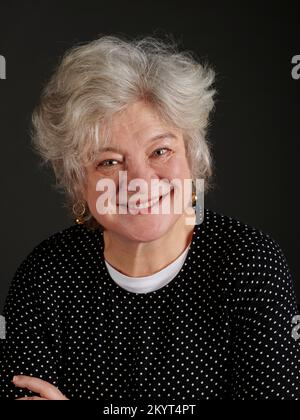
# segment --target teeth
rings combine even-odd
[[[126,208],[134,210],[145,209],[151,207],[159,202],[160,199],[163,198],[170,193],[173,189],[172,187],[171,190],[157,199],[154,199],[149,202],[143,203],[139,205],[133,206],[135,205],[128,205],[128,206],[124,204],[119,204],[123,207],[127,207]]]
[[[144,209],[152,206],[160,200],[160,197],[159,199],[155,199],[150,201],[150,202],[143,203],[139,205],[135,206],[128,206],[129,209],[135,209],[133,210]]]

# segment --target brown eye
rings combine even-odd
[[[109,167],[116,166],[114,165],[119,163],[117,162],[119,161],[117,161],[113,159],[108,159],[106,160],[105,160],[101,162],[96,166],[99,167]],[[110,163],[114,162],[116,163],[114,164],[112,164]]]
[[[156,157],[158,157],[166,155],[169,150],[170,152],[170,149],[168,148],[158,148],[160,149],[156,149],[153,153]],[[165,151],[164,153],[160,153],[160,152],[164,151]],[[157,153],[159,154],[156,154]]]

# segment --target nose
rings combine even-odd
[[[148,199],[150,199],[151,191],[151,179],[159,179],[159,174],[157,174],[153,168],[152,168],[143,160],[137,158],[132,160],[128,164],[126,168],[127,174],[127,185],[128,197],[138,192],[144,195],[144,199],[143,200],[147,201],[146,197],[148,196]],[[129,191],[129,187],[131,187],[133,191]],[[138,184],[139,188],[136,188]]]
[[[152,183],[155,179],[157,183],[161,179],[160,174],[155,171],[144,159],[137,154],[132,159],[128,160],[126,165],[124,169],[126,173],[127,185],[125,177],[121,177],[121,181],[119,184],[119,190],[123,191],[127,191],[127,196],[129,201],[131,196],[137,193],[141,194],[141,203],[149,201],[155,198],[158,198],[161,194],[161,186],[158,190],[153,188]],[[120,202],[123,202],[123,198],[120,197]]]
[[[154,168],[151,167],[148,162],[144,159],[137,158],[135,159],[130,161],[126,167],[128,180],[130,181],[133,179],[141,179],[148,180],[152,178],[152,177],[156,175]]]

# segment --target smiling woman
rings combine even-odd
[[[77,223],[52,235],[37,245],[18,268],[11,285],[4,309],[7,326],[6,340],[2,340],[0,368],[0,397],[10,399],[143,399],[147,398],[186,399],[300,399],[300,345],[295,339],[294,321],[298,316],[293,281],[284,253],[270,235],[230,217],[205,208],[203,223],[196,223],[196,210],[199,200],[198,179],[205,181],[205,193],[212,187],[213,163],[206,134],[215,91],[212,86],[215,72],[206,65],[201,65],[191,52],[180,52],[174,44],[149,37],[132,40],[111,36],[103,36],[87,44],[76,46],[67,52],[43,91],[40,103],[34,112],[32,134],[35,147],[45,161],[51,164]],[[106,198],[111,205],[112,196],[101,188],[102,182],[114,187],[116,202],[121,212],[102,212],[99,200]],[[193,200],[187,200],[181,188],[187,180],[193,180]],[[131,201],[136,185],[140,188],[138,202]],[[172,204],[169,212],[161,211],[168,200]],[[160,185],[154,192],[151,187],[154,182]],[[176,205],[181,205],[181,212],[175,212]]]
[[[35,147],[45,160],[52,163],[59,185],[66,191],[71,209],[78,202],[87,204],[85,180],[89,179],[88,186],[95,192],[95,180],[100,176],[114,179],[119,170],[127,168],[138,177],[138,172],[146,161],[149,166],[147,172],[149,178],[154,168],[164,167],[164,172],[168,173],[168,164],[177,167],[177,163],[187,166],[190,177],[205,179],[205,191],[211,188],[212,161],[208,143],[205,139],[209,113],[213,107],[213,97],[216,91],[211,87],[214,77],[214,71],[207,66],[203,66],[193,58],[191,53],[179,53],[174,45],[165,43],[150,37],[143,38],[130,43],[112,36],[106,36],[80,47],[73,47],[65,56],[57,70],[45,88],[39,106],[33,114],[33,138]],[[86,211],[83,218],[89,227],[103,225],[89,205],[85,205]],[[157,149],[164,147],[164,155],[157,155]],[[177,171],[184,176],[179,167]],[[96,164],[98,171],[94,171]]]

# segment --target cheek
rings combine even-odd
[[[96,194],[96,185],[97,181],[92,179],[89,179],[87,184],[86,191],[86,198],[87,202],[92,201]]]
[[[110,177],[100,176],[97,173],[95,176],[91,176],[88,180],[85,196],[88,206],[91,212],[96,219],[102,218],[108,216],[105,214],[99,214],[97,208],[97,202],[101,196],[102,196],[106,207],[112,199],[107,200],[107,195],[114,197],[115,195],[116,188],[112,188],[105,187],[105,190],[98,191],[96,188],[98,183],[101,179],[103,182],[106,177],[110,183],[114,182],[115,187],[117,185],[115,180]],[[104,193],[105,197],[103,197]]]
[[[191,176],[189,165],[187,160],[185,156],[181,156],[175,157],[172,159],[166,164],[164,169],[164,173],[166,173],[166,177],[169,179],[175,178],[182,179],[186,178],[190,178]]]
[[[176,180],[174,185],[175,189],[174,201],[179,207],[177,208],[186,208],[190,200],[192,192],[191,182],[187,182],[183,181],[192,179],[192,177],[189,165],[185,155],[183,156],[179,156],[174,159],[170,163],[166,168],[166,178],[170,180]]]
[[[96,203],[97,199],[101,193],[100,192],[96,190],[97,182],[101,179],[98,175],[98,177],[92,177],[89,179],[87,184],[85,197],[89,207],[93,214],[96,208]]]

